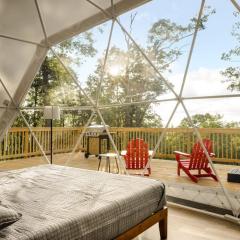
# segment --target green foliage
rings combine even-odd
[[[107,70],[102,83],[100,99],[101,104],[120,103],[125,103],[141,101],[146,101],[154,99],[162,93],[166,91],[165,85],[164,85],[162,80],[154,75],[153,71],[149,65],[145,61],[137,49],[135,49],[133,45],[129,45],[128,51],[124,51],[114,47],[111,48],[109,54],[108,66],[112,66]],[[113,109],[105,113],[105,117],[108,123],[113,126],[120,126],[139,127],[143,125],[143,123],[149,121],[149,113],[154,119],[154,115],[149,108],[149,104],[142,104],[140,105],[128,105]],[[87,84],[87,92],[95,99],[102,73],[101,62],[100,60],[96,70],[89,78]],[[115,67],[120,68],[120,72],[117,75],[111,74],[111,67]]]
[[[24,107],[34,107],[52,105],[68,106],[85,105],[86,101],[80,93],[76,85],[56,57],[49,52],[44,61],[32,84],[24,103]],[[89,31],[83,34],[61,43],[54,48],[57,53],[72,72],[73,76],[75,74],[72,69],[72,65],[81,65],[81,56],[91,57],[95,55],[96,51],[93,45],[93,40],[92,35]],[[73,125],[80,121],[79,119],[86,120],[90,113],[78,113],[70,111],[65,111],[62,115],[62,119],[58,124],[65,126],[65,124],[69,124]],[[44,124],[42,117],[42,112],[38,111],[28,111],[29,114],[25,114],[27,121],[33,126],[40,126]],[[25,126],[22,120],[19,116],[13,125],[18,126]]]
[[[212,15],[216,13],[216,11],[214,8],[213,10],[211,6],[205,6],[203,10],[203,12],[206,14],[202,15],[202,16],[200,20],[199,26],[199,30],[203,30],[206,29],[206,24],[208,20],[208,18]],[[191,19],[191,24],[190,22],[189,27],[191,27],[195,26],[197,22],[197,18],[195,17]]]
[[[91,57],[93,57],[96,53],[97,52],[95,48],[94,47],[94,42],[93,37],[91,32],[84,32],[84,33],[60,43],[55,47],[55,51],[62,57],[69,61],[69,64],[75,64],[80,65],[81,63],[82,56]]]
[[[101,104],[122,103],[141,102],[154,100],[159,96],[169,90],[161,77],[158,76],[152,67],[143,57],[139,50],[130,41],[126,36],[127,50],[120,49],[114,46],[109,50],[106,72],[102,81],[101,90],[102,93],[99,98]],[[193,33],[195,25],[193,18],[187,26],[179,25],[167,19],[161,19],[153,24],[148,33],[148,41],[146,47],[141,47],[157,68],[159,72],[170,71],[170,65],[180,57],[183,50],[179,45],[174,45],[183,38],[190,37]],[[153,112],[152,106],[148,103],[144,103],[137,105],[128,105],[119,107],[105,112],[104,116],[109,125],[114,126],[139,127],[146,126],[157,127],[161,126],[161,118]],[[102,68],[103,56],[99,61],[95,71],[88,79],[87,84],[87,91],[94,99],[99,88],[99,84],[102,74]],[[136,14],[131,17],[130,29],[131,29]],[[118,74],[111,73],[114,67],[119,69]],[[206,22],[208,14],[202,22]]]
[[[228,89],[232,91],[236,90],[239,91],[240,91],[240,67],[230,67],[226,68],[223,72],[220,73],[226,77],[225,82],[229,82],[229,84],[227,88]]]
[[[152,106],[148,103],[136,105],[129,105],[129,103],[155,100],[160,95],[167,92],[168,90],[161,77],[157,76],[153,68],[146,61],[127,36],[124,37],[127,45],[127,49],[120,49],[114,46],[110,49],[108,57],[107,70],[102,82],[99,100],[101,104],[124,103],[128,105],[112,109],[105,112],[104,116],[107,123],[112,126],[145,127],[157,127],[161,126],[161,117],[154,113]],[[80,106],[87,105],[87,102],[69,76],[55,57],[50,52],[43,63],[40,70],[36,76],[25,101],[24,106],[29,107],[33,107],[49,105],[72,106]],[[186,26],[179,25],[167,19],[161,19],[152,25],[148,33],[148,39],[147,46],[141,47],[155,65],[159,72],[170,71],[170,65],[178,59],[183,52],[182,46],[177,43],[181,40],[192,36],[196,23],[196,19],[192,18]],[[92,33],[88,32],[63,42],[56,46],[55,50],[74,75],[73,66],[80,66],[81,62],[81,56],[92,57],[96,54]],[[61,121],[57,124],[62,126],[69,125],[74,126],[85,123],[90,114],[89,112],[81,112],[68,110],[63,112]],[[102,74],[102,67],[103,57],[99,59],[95,72],[88,77],[86,92],[95,99],[100,86],[99,84]],[[31,125],[38,126],[43,124],[42,116],[41,112],[35,111],[26,116]],[[201,20],[201,24],[200,28],[204,30],[208,17],[212,13],[209,8]],[[115,65],[121,69],[118,74],[113,74],[112,69]],[[136,13],[130,19],[130,31],[131,33]],[[16,125],[22,125],[21,119],[17,119]]]
[[[179,47],[174,45],[181,40],[188,37],[192,35],[193,26],[190,24],[185,27],[172,22],[168,19],[161,19],[154,23],[149,31],[148,42],[149,42],[148,47],[148,54],[151,58],[154,63],[159,69],[161,71],[168,69],[171,63],[177,60],[179,56],[183,53]]]
[[[239,16],[240,18],[240,13],[234,13],[234,14],[236,18],[236,21],[233,27],[231,35],[236,39],[237,45],[232,49],[231,49],[227,52],[222,54],[222,60],[228,61],[233,63],[235,62],[239,62],[240,50],[240,23]],[[223,81],[229,83],[228,88],[228,89],[232,91],[235,90],[240,91],[240,67],[238,66],[229,66],[231,67],[227,67],[224,71],[221,72],[222,75],[226,77],[227,78]]]
[[[170,64],[177,60],[181,56],[183,52],[182,48],[185,46],[179,46],[178,43],[182,40],[188,38],[192,36],[197,22],[197,18],[193,18],[189,20],[191,21],[185,26],[180,25],[168,19],[161,19],[154,23],[150,29],[148,38],[149,44],[148,48],[149,54],[152,58],[152,61],[154,61],[155,65],[159,66],[159,70],[163,71],[169,68]],[[213,10],[210,6],[206,6],[204,10],[205,13],[200,20],[199,27],[200,31],[205,29],[209,16],[216,13],[214,8]]]
[[[211,115],[213,114],[207,113],[205,114],[197,114],[192,116],[192,120],[195,126],[201,128],[235,128],[240,127],[240,122],[224,122],[223,120],[223,116],[219,114]],[[179,126],[180,127],[185,128],[192,127],[189,121],[188,122],[188,118],[183,118]]]
[[[225,125],[224,124],[222,121],[223,116],[222,116],[219,114],[212,115],[208,113],[204,114],[197,114],[192,116],[192,120],[195,126],[196,126],[200,128],[221,128]],[[190,123],[187,118],[184,118],[181,122],[179,126],[180,127],[185,127],[183,128],[192,127]]]
[[[236,122],[232,121],[224,124],[226,125],[223,127],[228,128],[239,128],[240,126],[240,122]]]

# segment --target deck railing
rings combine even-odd
[[[216,155],[215,161],[219,162],[236,163],[240,164],[240,129],[225,129],[221,128],[215,129],[205,129],[199,129],[202,136],[209,138],[213,141],[214,147],[214,151]],[[27,128],[11,128],[6,135],[3,141],[0,145],[0,156],[2,160],[20,158],[40,155],[40,152],[33,138],[30,134]],[[156,157],[167,159],[174,159],[173,151],[177,150],[186,152],[190,152],[194,142],[197,140],[192,128],[168,128],[166,135],[156,154]],[[129,140],[133,138],[143,138],[148,144],[150,149],[153,149],[156,144],[159,137],[163,130],[162,128],[111,128],[112,135],[118,149],[121,150],[125,149]],[[73,148],[83,128],[64,128],[58,127],[53,129],[53,143],[54,153],[59,153],[70,152]],[[33,131],[46,152],[49,153],[50,149],[50,128],[33,128]],[[86,146],[85,138],[79,148],[79,149],[84,150]],[[106,148],[106,142],[104,145]]]

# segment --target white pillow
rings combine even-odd
[[[22,214],[18,213],[14,210],[10,208],[0,205],[0,230],[12,224],[17,221],[21,218]]]

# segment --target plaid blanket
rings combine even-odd
[[[106,173],[54,165],[44,165],[36,167],[0,173],[0,195],[2,204],[7,205],[18,212],[22,214],[22,218],[17,222],[6,228],[0,231],[0,239],[17,240],[65,240],[69,239],[96,240],[113,239],[149,216],[154,212],[161,209],[165,203],[165,190],[164,186],[161,182],[149,179],[138,177]]]

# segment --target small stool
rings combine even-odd
[[[103,154],[99,154],[99,158],[98,171],[99,171],[101,163],[101,159],[103,156],[106,160],[106,163],[105,170],[109,172],[109,173],[111,172],[110,165],[110,158],[115,158],[115,160],[117,168],[117,173],[119,173],[119,168],[117,160],[117,154],[115,153],[105,153]]]

